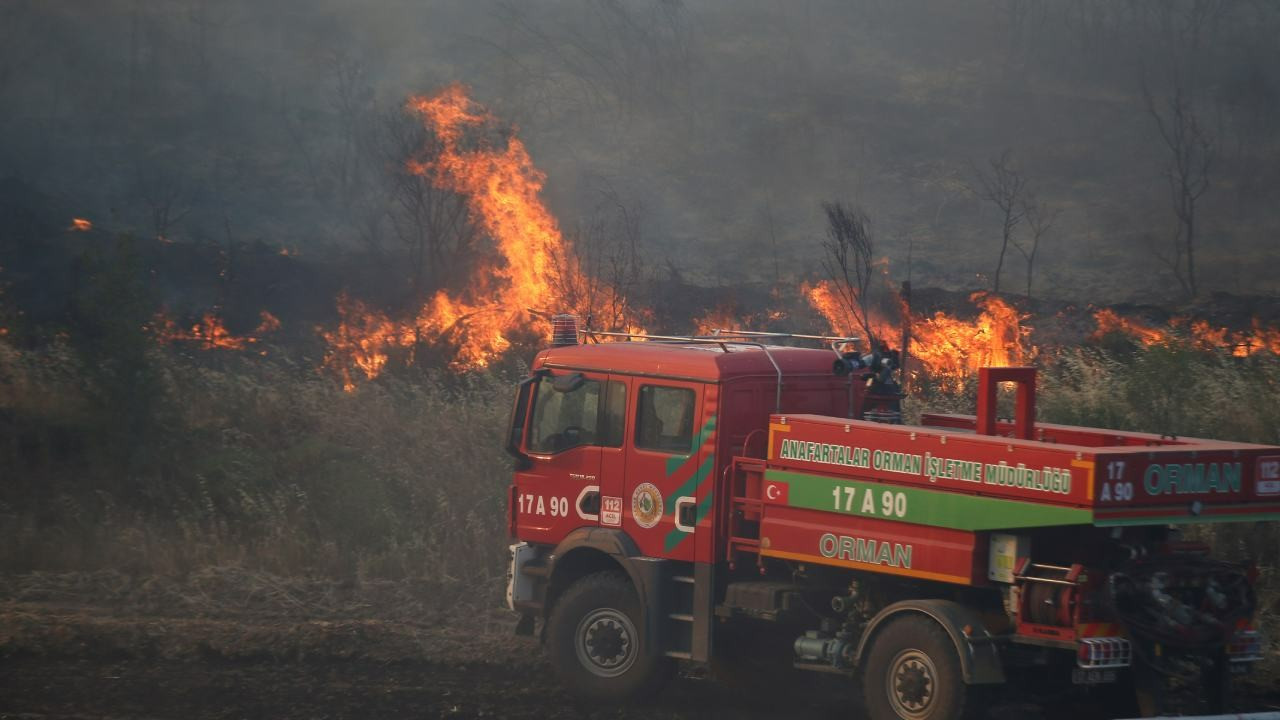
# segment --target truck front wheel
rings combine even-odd
[[[571,692],[592,700],[619,703],[653,694],[670,675],[671,662],[655,648],[650,647],[644,636],[643,617],[636,594],[624,574],[611,571],[591,574],[578,580],[568,587],[553,607],[548,621],[547,636],[550,661],[558,676]]]
[[[916,614],[891,620],[874,638],[871,649],[867,656],[863,676],[863,694],[869,717],[873,720],[954,720],[964,717],[967,691],[954,645],[943,628],[931,619]]]

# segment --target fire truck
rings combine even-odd
[[[931,720],[961,717],[978,706],[985,690],[1024,679],[1106,695],[1112,713],[1159,713],[1166,678],[1194,673],[1207,707],[1226,705],[1232,679],[1263,658],[1263,642],[1253,624],[1255,567],[1241,559],[1222,560],[1178,532],[1184,525],[1280,520],[1280,447],[1042,423],[1035,420],[1035,368],[985,368],[980,371],[976,415],[924,414],[919,425],[902,425],[893,353],[849,353],[853,338],[725,331],[709,336],[681,337],[578,331],[574,319],[558,316],[552,346],[538,354],[515,396],[506,448],[516,461],[507,514],[512,552],[506,597],[524,635],[538,628],[552,667],[568,689],[585,698],[618,703],[655,694],[679,662],[736,668],[765,654],[793,669],[843,675],[859,685],[868,717]],[[1011,418],[996,412],[1012,398]]]

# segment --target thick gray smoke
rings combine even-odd
[[[386,149],[404,96],[459,82],[516,128],[547,177],[546,199],[569,233],[622,213],[641,230],[649,264],[706,284],[787,280],[817,269],[823,200],[851,200],[867,212],[895,275],[922,284],[986,288],[1002,242],[1002,212],[984,196],[981,178],[1002,155],[1025,182],[1021,204],[1054,218],[1036,261],[1038,291],[1090,301],[1174,294],[1187,266],[1177,241],[1191,228],[1201,289],[1276,293],[1280,103],[1280,12],[1273,3],[1184,0],[843,0],[683,2],[676,0],[451,0],[169,0],[8,0],[0,5],[0,177],[57,198],[68,213],[93,219],[98,226],[184,242],[217,242],[229,236],[303,250],[339,246],[393,252],[398,245],[395,199],[386,181],[396,157]],[[1176,157],[1165,139],[1178,128],[1196,132],[1209,186],[1196,197],[1194,224],[1179,218]],[[1026,219],[1016,225],[1004,272],[1008,289],[1022,289],[1025,264],[1017,250],[1034,235]]]

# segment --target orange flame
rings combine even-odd
[[[386,366],[389,351],[399,348],[412,363],[413,349],[419,342],[446,339],[457,347],[450,364],[454,369],[483,368],[511,347],[514,334],[548,333],[551,326],[543,315],[530,312],[532,308],[549,307],[589,316],[615,327],[635,326],[639,319],[614,289],[591,284],[571,257],[571,248],[539,196],[546,178],[534,165],[523,143],[512,133],[499,148],[477,131],[495,123],[492,114],[468,98],[464,87],[454,84],[433,97],[411,97],[406,105],[438,141],[438,152],[430,157],[409,161],[407,169],[430,180],[435,187],[457,193],[466,199],[471,216],[495,243],[501,263],[482,263],[473,268],[468,289],[458,298],[441,290],[411,318],[394,320],[344,295],[338,299],[339,327],[320,331],[328,346],[323,365],[336,371],[351,390],[355,371],[372,380]]]
[[[770,324],[778,322],[786,317],[786,312],[776,309],[768,309],[757,312],[746,312],[730,303],[719,305],[692,321],[695,335],[712,335],[718,330],[744,329],[761,330],[769,329]]]
[[[259,315],[260,319],[260,323],[254,331],[254,335],[259,336],[276,332],[281,328],[281,322],[277,317],[268,311],[262,310]]]
[[[1234,331],[1224,327],[1215,327],[1203,320],[1192,321],[1190,325],[1190,336],[1193,343],[1199,347],[1207,349],[1219,349],[1228,350],[1234,357],[1247,357],[1263,352],[1280,355],[1280,327],[1264,327],[1257,317],[1252,319],[1250,330]]]
[[[1110,333],[1120,333],[1147,347],[1159,344],[1169,344],[1181,337],[1196,347],[1207,350],[1226,350],[1236,357],[1247,357],[1264,352],[1280,355],[1280,328],[1264,326],[1258,318],[1253,318],[1249,330],[1233,330],[1227,327],[1215,326],[1203,319],[1194,320],[1184,317],[1175,317],[1170,320],[1170,330],[1152,327],[1134,320],[1121,317],[1111,309],[1102,309],[1094,313],[1097,328],[1090,338],[1095,341]],[[1174,329],[1180,333],[1175,336]]]
[[[956,385],[975,374],[980,367],[1021,365],[1030,362],[1037,354],[1037,348],[1028,341],[1032,329],[1023,323],[1028,317],[998,297],[978,291],[969,298],[981,311],[973,321],[964,321],[939,311],[931,318],[912,318],[910,357],[922,363],[929,375],[948,384]]]
[[[740,315],[731,307],[719,305],[693,321],[695,335],[709,335],[721,329],[732,329],[741,324]]]
[[[1136,320],[1125,318],[1108,308],[1095,311],[1094,316],[1097,327],[1090,339],[1097,341],[1110,334],[1119,334],[1131,337],[1145,346],[1168,343],[1171,339],[1171,335],[1166,331],[1152,327]]]
[[[93,224],[90,220],[82,218],[73,218],[71,224],[67,229],[73,232],[86,232],[92,230]]]
[[[1027,363],[1036,356],[1037,350],[1029,341],[1031,328],[1023,324],[1028,317],[996,296],[977,291],[969,298],[981,311],[974,320],[963,320],[943,312],[937,312],[931,317],[911,315],[910,361],[918,362],[928,376],[948,386],[957,387],[984,366],[1006,366]],[[834,333],[857,331],[857,323],[828,281],[802,288],[810,303],[828,322]],[[901,337],[901,329],[873,312],[869,323],[876,336],[892,345]]]
[[[196,343],[206,349],[221,349],[238,350],[245,349],[248,345],[259,342],[261,336],[277,331],[280,327],[280,320],[265,310],[260,313],[260,323],[252,334],[244,336],[233,335],[226,329],[222,319],[212,312],[205,313],[199,322],[184,330],[178,326],[173,319],[163,312],[157,314],[151,326],[157,340],[163,343],[172,343],[187,342]]]
[[[821,314],[828,322],[831,332],[842,335],[860,336],[865,333],[846,303],[841,298],[831,282],[824,280],[811,285],[806,283],[801,286],[801,292],[808,300],[811,306]],[[873,310],[868,321],[872,333],[881,340],[900,337],[901,333],[897,326],[885,319]],[[865,351],[870,350],[869,346],[858,349]]]

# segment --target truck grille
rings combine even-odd
[[[1263,660],[1262,649],[1262,636],[1255,630],[1243,630],[1235,632],[1228,644],[1226,653],[1230,662],[1235,663],[1245,663]]]
[[[1131,645],[1128,639],[1116,637],[1083,638],[1079,642],[1077,659],[1079,668],[1092,669],[1119,668],[1131,666],[1132,657]]]

